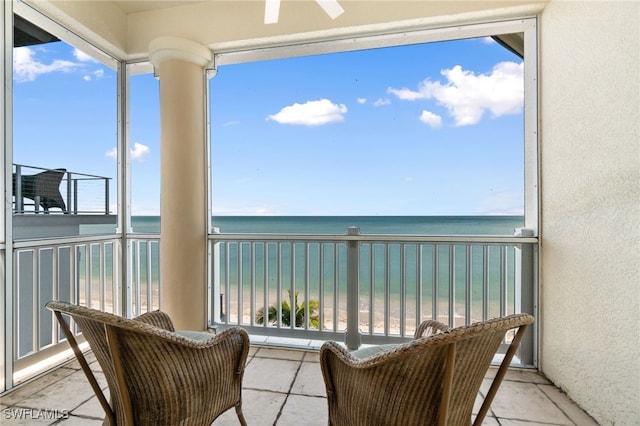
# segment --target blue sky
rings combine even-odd
[[[213,214],[234,215],[448,215],[523,214],[523,105],[522,60],[490,40],[484,38],[221,66],[216,77],[210,80],[213,193]],[[64,167],[77,172],[115,177],[116,105],[116,73],[63,42],[14,49],[14,162],[48,168]],[[151,75],[134,76],[131,83],[132,210],[134,214],[159,214],[160,144],[158,82]]]

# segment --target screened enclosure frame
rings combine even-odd
[[[0,17],[3,21],[4,54],[2,58],[3,86],[0,90],[0,112],[3,118],[4,148],[0,154],[4,179],[5,207],[0,214],[4,229],[0,242],[0,259],[3,270],[0,303],[7,308],[0,320],[1,336],[0,351],[3,355],[0,376],[4,391],[13,387],[16,321],[14,284],[15,252],[11,198],[11,177],[13,152],[12,119],[12,80],[13,16],[16,14],[49,32],[69,44],[90,53],[104,65],[116,71],[118,80],[116,97],[117,107],[117,223],[112,239],[118,242],[117,256],[118,272],[118,313],[126,316],[130,315],[132,269],[134,265],[129,265],[131,240],[136,238],[131,226],[131,168],[129,130],[129,81],[132,74],[152,72],[152,68],[147,61],[121,61],[101,50],[85,39],[21,1],[4,1],[0,6]],[[535,17],[486,23],[473,23],[466,25],[446,25],[442,27],[422,29],[391,28],[372,35],[361,35],[321,41],[291,44],[284,41],[282,45],[249,49],[230,49],[215,51],[213,68],[205,72],[206,77],[215,78],[215,67],[237,63],[404,45],[470,38],[523,33],[524,51],[524,227],[532,234],[528,237],[537,237],[539,228],[538,157],[537,21]],[[201,212],[211,219],[211,157],[207,154],[207,211]],[[209,154],[211,147],[209,107],[210,90],[205,90],[206,96],[205,108],[207,120],[207,149]],[[211,282],[211,264],[207,269],[207,282]],[[209,222],[206,232],[213,233]]]

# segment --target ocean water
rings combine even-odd
[[[425,245],[418,254],[417,247],[408,245],[401,250],[398,245],[391,245],[386,253],[384,247],[362,244],[361,249],[361,262],[359,274],[361,304],[379,313],[388,309],[396,319],[401,311],[401,300],[405,301],[408,310],[415,306],[418,287],[422,287],[420,303],[426,313],[431,311],[433,297],[438,297],[440,315],[447,315],[447,307],[453,302],[457,315],[463,315],[467,282],[471,283],[471,301],[473,313],[482,312],[482,300],[488,300],[490,313],[496,313],[502,296],[501,281],[506,285],[509,307],[514,305],[514,278],[513,247],[507,248],[507,264],[500,261],[503,255],[499,246],[489,247],[486,261],[482,246],[474,246],[468,249],[464,245],[440,246]],[[334,250],[345,250],[312,243],[307,251],[297,243],[283,243],[279,249],[272,243],[257,243],[255,253],[238,243],[228,242],[229,246],[221,251],[219,277],[228,287],[222,288],[220,292],[230,298],[225,304],[231,316],[248,315],[252,288],[256,285],[259,292],[266,292],[270,303],[274,303],[278,296],[285,297],[288,289],[310,293],[300,295],[304,298],[322,300],[332,306],[330,299],[346,300],[346,256],[342,254],[336,258],[338,263],[333,265]],[[345,235],[349,227],[359,227],[361,234],[402,235],[429,235],[512,236],[516,228],[524,227],[524,218],[519,216],[293,216],[219,216],[213,218],[213,225],[223,233],[322,234]],[[134,232],[157,234],[160,230],[160,218],[156,216],[138,216],[132,218]],[[319,258],[321,250],[326,263],[319,265],[307,260]],[[292,269],[284,268],[279,274],[277,264],[294,265]],[[243,306],[236,305],[239,292],[243,294]],[[419,256],[421,266],[419,270],[416,261]],[[486,290],[482,281],[488,279]],[[157,252],[151,261],[157,262]],[[324,290],[320,293],[320,282]]]
[[[349,227],[358,227],[363,234],[424,235],[513,235],[515,229],[524,226],[524,216],[214,216],[213,226],[219,228],[221,233],[284,233],[307,234],[346,234]],[[160,218],[156,216],[133,216],[132,221],[134,232],[149,233],[156,233],[160,231]]]

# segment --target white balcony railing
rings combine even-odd
[[[210,260],[210,326],[220,328],[239,324],[251,334],[278,337],[344,341],[351,349],[363,344],[399,342],[409,339],[420,320],[434,318],[454,326],[517,312],[536,313],[535,263],[537,238],[517,237],[361,235],[356,228],[349,228],[344,235],[258,234],[211,234],[209,238]],[[64,339],[44,304],[50,299],[61,299],[128,316],[134,316],[158,308],[161,302],[159,235],[130,236],[123,251],[121,238],[116,236],[88,236],[14,242],[13,304],[12,309],[16,333],[13,348],[13,385],[29,377],[20,373],[55,352],[67,348]],[[522,365],[536,365],[535,353],[536,333],[534,329],[523,341],[518,359]],[[295,306],[288,296],[298,293],[299,321],[286,319],[286,304]],[[260,310],[267,312],[265,321],[259,323]],[[274,311],[273,321],[269,321],[269,307]]]
[[[38,369],[33,366],[44,361],[48,358],[69,348],[51,313],[44,306],[47,301],[54,299],[69,301],[105,311],[130,316],[135,316],[160,307],[159,258],[159,238],[155,236],[143,236],[127,239],[127,248],[123,257],[122,238],[110,236],[86,236],[14,242],[13,260],[14,266],[12,315],[14,319],[13,377],[7,388],[29,378],[33,374],[37,374]],[[126,283],[123,287],[122,271],[125,264],[130,265]]]
[[[536,313],[534,277],[537,239],[528,237],[412,236],[362,235],[357,228],[349,228],[345,235],[278,235],[210,234],[211,278],[211,327],[242,326],[252,334],[318,340],[342,340],[351,348],[357,348],[361,343],[376,344],[406,341],[421,321],[428,318],[440,320],[452,327],[517,312]],[[523,343],[519,359],[523,365],[535,365],[534,332]],[[292,319],[294,310],[299,313],[297,321]],[[272,322],[267,318],[271,309]]]

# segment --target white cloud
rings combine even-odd
[[[115,147],[106,152],[105,154],[107,157],[116,159],[117,157],[117,148]]]
[[[38,61],[35,57],[35,51],[28,47],[18,47],[13,50],[13,69],[14,77],[17,82],[23,82],[34,81],[40,75],[55,72],[69,72],[78,67],[79,65],[70,61],[60,60],[55,60],[48,65]]]
[[[377,107],[391,104],[391,103],[390,99],[386,98],[380,98],[374,102],[374,106]]]
[[[287,124],[313,126],[323,125],[333,122],[339,122],[344,120],[344,115],[347,111],[347,107],[343,104],[335,104],[327,99],[319,99],[321,100],[309,101],[303,104],[295,103],[292,105],[282,108],[278,113],[268,116],[267,119],[275,121],[282,124]]]
[[[438,103],[446,107],[455,120],[456,126],[460,126],[476,124],[481,120],[485,110],[490,110],[495,117],[507,114],[516,114],[522,111],[524,99],[523,74],[523,63],[502,62],[495,65],[490,74],[476,74],[472,71],[462,70],[461,66],[457,65],[450,69],[446,69],[440,72],[447,80],[446,84],[428,79],[420,83],[417,92],[406,88],[399,89],[389,88],[388,92],[403,100],[436,99]]]
[[[365,104],[367,101],[367,99],[365,98],[358,98],[357,101],[359,104]]]
[[[131,158],[133,161],[143,162],[148,154],[150,153],[150,148],[142,143],[135,142],[133,147],[130,152]],[[105,153],[106,156],[112,158],[117,158],[117,148],[114,147]]]
[[[418,91],[414,91],[407,88],[396,89],[389,87],[386,92],[396,95],[400,100],[414,101],[420,99],[424,99],[428,97],[423,93]]]
[[[441,116],[438,115],[427,110],[423,110],[419,120],[433,128],[438,128],[442,126],[442,120]]]
[[[89,81],[93,80],[94,76],[97,79],[103,78],[104,74],[104,70],[102,69],[97,69],[91,73],[84,76],[83,77],[83,78],[85,81]]]
[[[135,141],[134,146],[131,150],[131,157],[133,160],[140,161],[144,161],[144,160],[149,153],[151,149],[147,146],[137,142],[136,143]]]
[[[73,52],[74,57],[79,61],[82,62],[98,62],[97,60],[85,53],[75,48]]]

